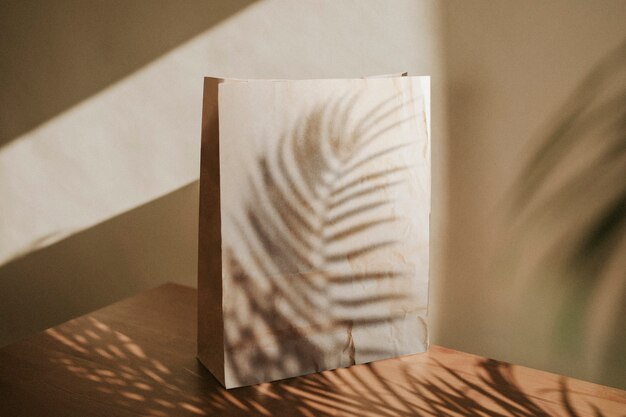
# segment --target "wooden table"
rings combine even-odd
[[[227,391],[195,360],[196,316],[196,290],[178,285],[168,284],[55,327],[33,337],[0,350],[0,416],[170,416],[447,416],[626,416],[626,392],[434,346],[426,353]]]

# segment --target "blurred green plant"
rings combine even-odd
[[[618,385],[624,385],[626,370],[624,305],[626,301],[626,42],[623,43],[598,63],[557,113],[556,121],[520,173],[515,184],[512,211],[514,215],[515,255],[523,264],[524,272],[541,285],[548,285],[546,281],[555,280],[563,298],[555,319],[555,341],[561,352],[579,355],[583,352],[613,357],[620,364],[621,370],[613,370]]]

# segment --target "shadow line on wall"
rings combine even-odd
[[[188,40],[212,27],[255,1],[239,0],[223,2],[209,2],[198,0],[189,0],[183,3],[171,0],[101,1],[78,1],[66,0],[50,2],[16,0],[5,2],[0,6],[0,26],[3,32],[0,38],[0,49],[3,55],[0,68],[0,147],[98,92]]]
[[[195,286],[196,278],[198,197],[198,182],[196,181],[166,195],[71,236],[55,244],[28,254],[0,267],[0,347],[4,345],[144,290],[170,281]]]

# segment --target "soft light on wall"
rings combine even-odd
[[[0,340],[2,344],[168,280],[195,285],[197,205],[202,80],[207,74],[243,78],[304,78],[347,77],[408,71],[414,74],[434,73],[436,8],[432,2],[397,1],[392,8],[378,1],[306,2],[263,1],[257,2],[192,2],[182,10],[176,1],[115,3],[103,11],[99,2],[75,2],[68,0],[33,14],[38,5],[27,2],[7,5],[8,50],[14,51],[15,61],[2,61],[10,76],[2,82],[19,86],[25,73],[43,86],[41,90],[69,106],[64,109],[46,97],[49,108],[41,108],[36,90],[29,86],[15,108],[2,114],[0,163],[0,266]],[[48,76],[32,69],[38,62],[55,71]],[[32,19],[43,19],[47,25],[33,25]],[[65,90],[74,87],[82,91],[73,95]],[[2,97],[4,104],[11,104],[11,95]],[[56,82],[66,89],[47,86]],[[25,133],[24,128],[43,122]]]

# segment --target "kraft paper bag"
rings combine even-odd
[[[427,347],[427,310],[429,259],[430,171],[429,108],[429,77],[388,77],[384,78],[309,80],[230,80],[205,78],[202,129],[199,242],[198,359],[228,388],[237,387],[425,351]]]

